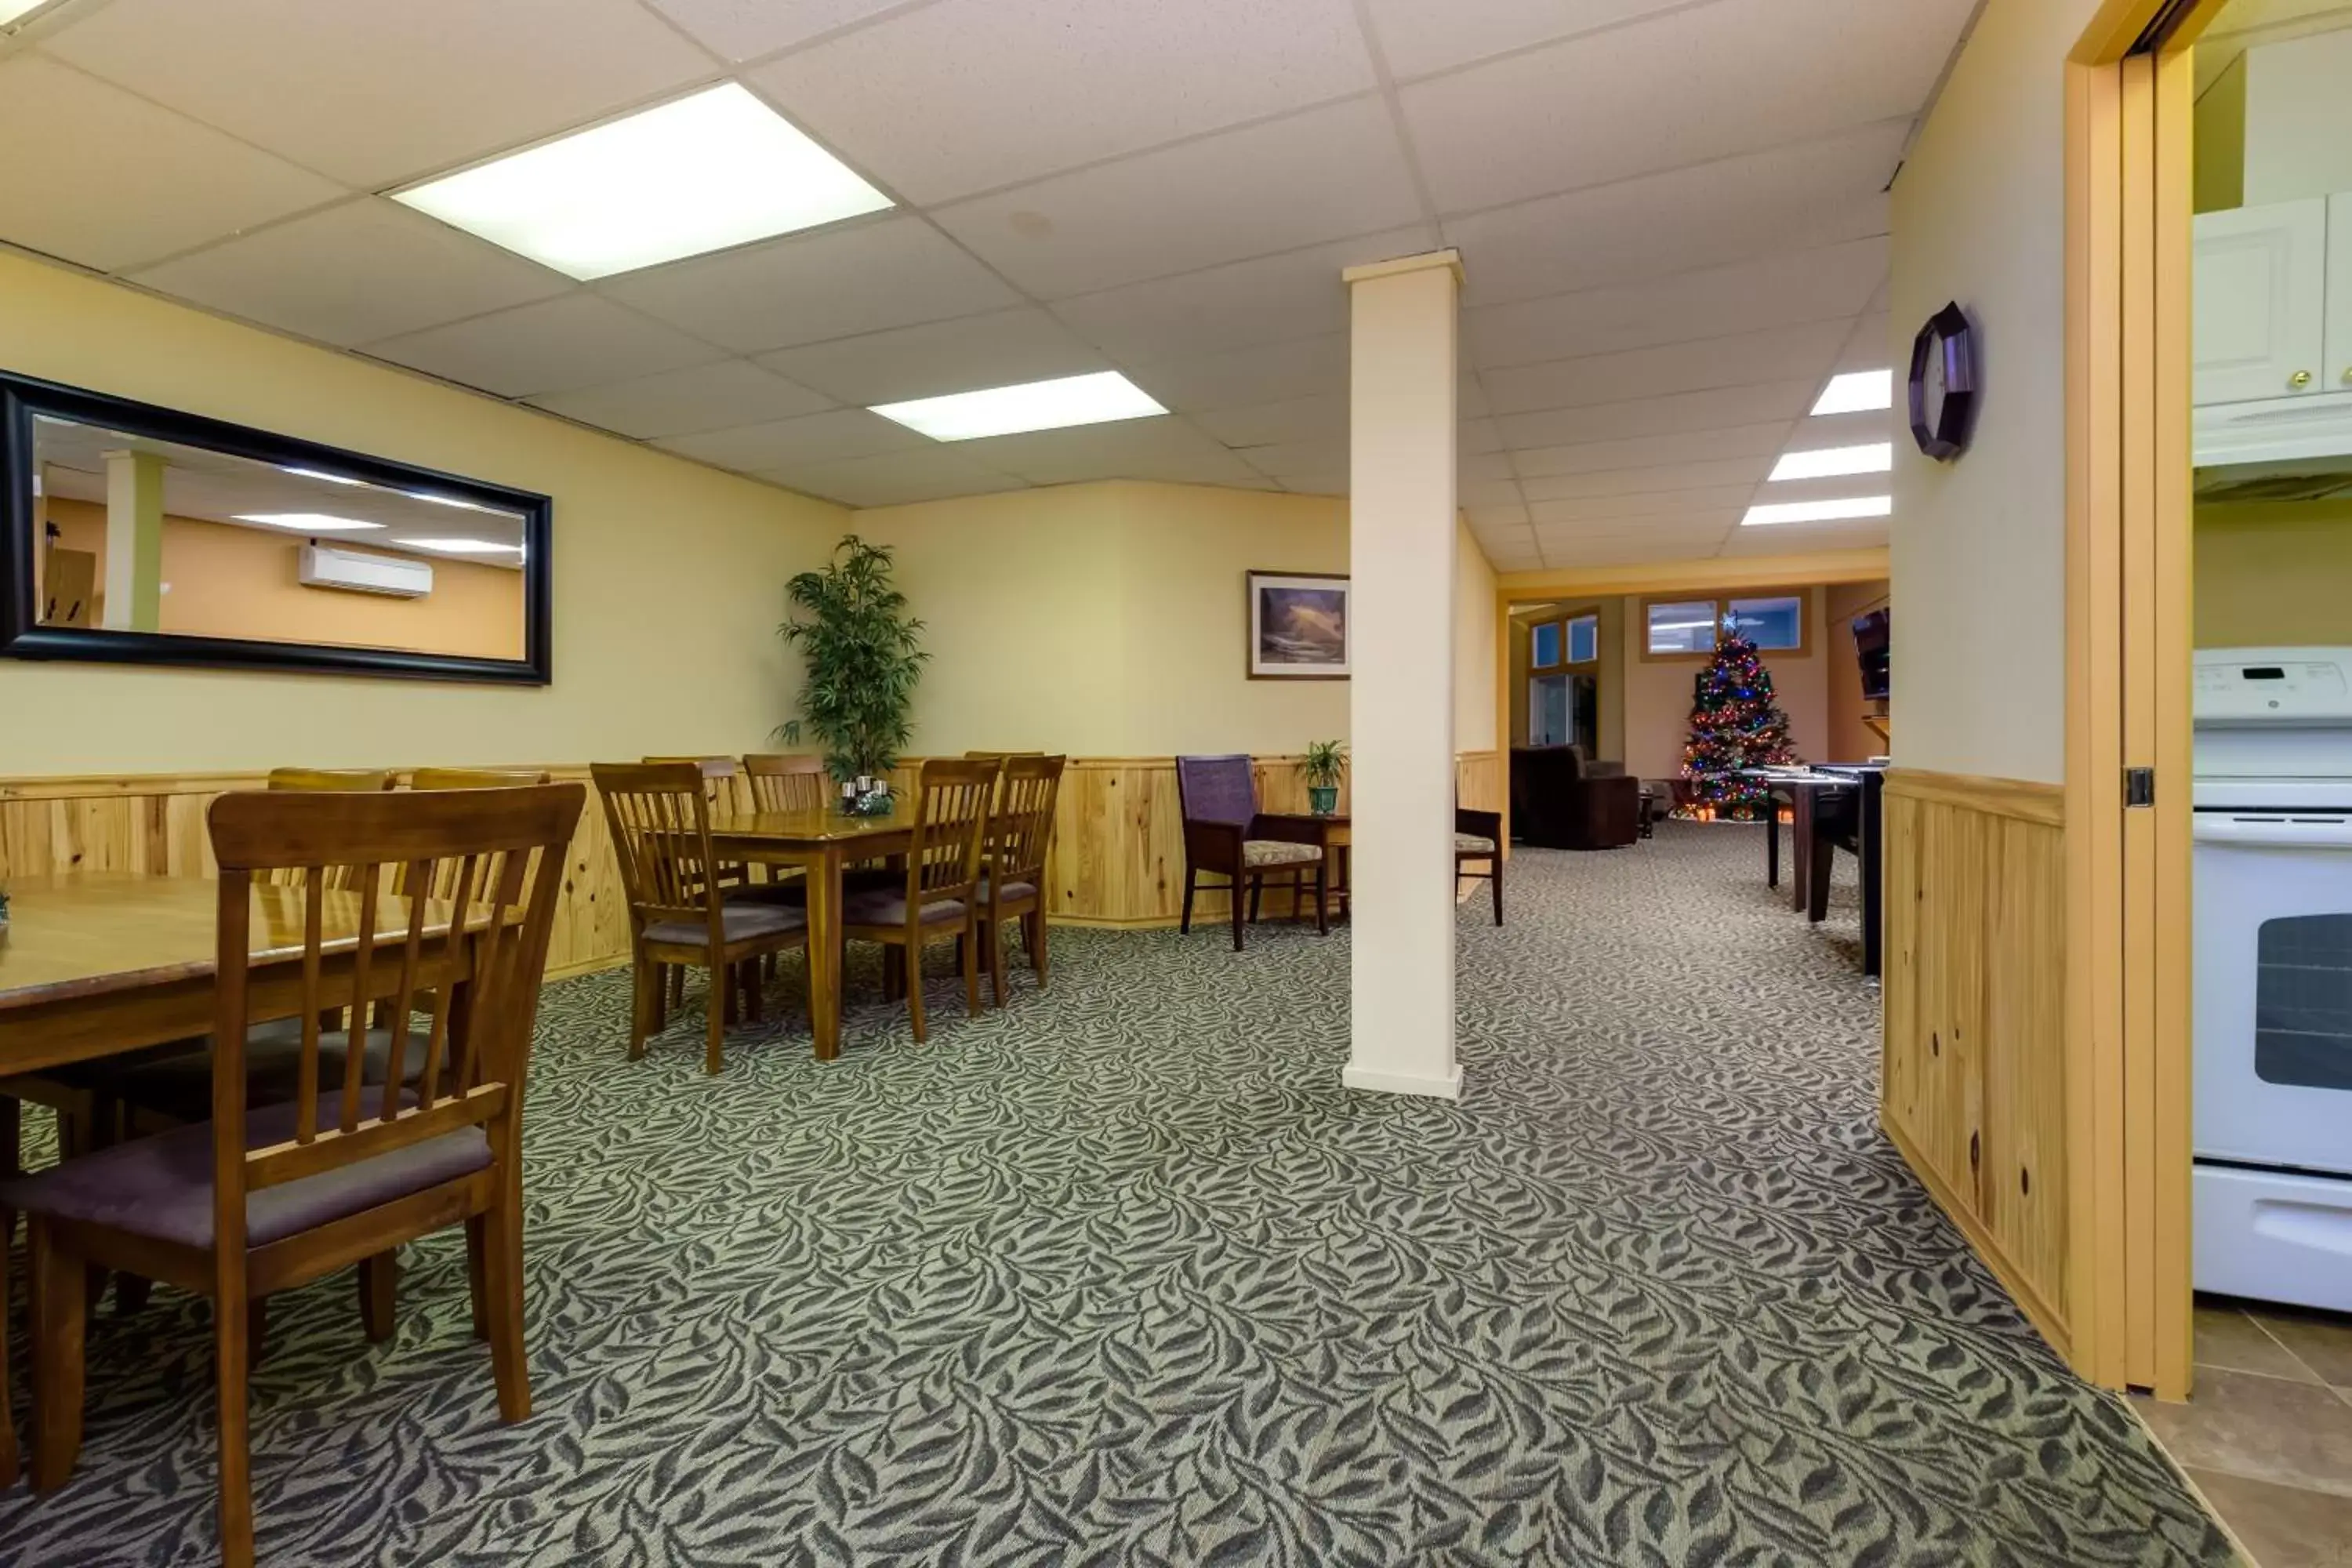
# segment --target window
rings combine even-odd
[[[1647,652],[1654,656],[1710,654],[1716,646],[1718,611],[1716,600],[1652,603],[1646,606]]]
[[[1554,621],[1533,626],[1530,660],[1532,667],[1539,668],[1554,668],[1564,662],[1561,654],[1563,625]]]
[[[1749,596],[1647,601],[1643,605],[1645,637],[1643,658],[1654,659],[1706,658],[1712,656],[1720,638],[1734,635],[1745,637],[1764,652],[1807,654],[1809,598],[1802,590]]]
[[[1598,657],[1598,615],[1584,615],[1571,619],[1566,623],[1569,647],[1568,663],[1581,664],[1595,662]]]
[[[1536,623],[1529,626],[1528,701],[1528,743],[1535,745],[1582,744],[1591,752],[1597,745],[1600,618],[1597,610],[1580,610]]]
[[[1528,666],[1535,670],[1554,669],[1566,666],[1590,664],[1597,660],[1599,653],[1599,621],[1597,613],[1588,612],[1532,625]]]
[[[1726,619],[1727,629],[1755,643],[1760,651],[1801,651],[1804,645],[1804,598],[1800,595],[1730,600]]]

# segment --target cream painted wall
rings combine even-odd
[[[1649,659],[1643,657],[1646,627],[1638,597],[1622,600],[1622,668],[1625,767],[1628,773],[1643,778],[1672,778],[1681,774],[1696,679],[1706,665],[1697,659]],[[1806,590],[1809,652],[1801,658],[1790,653],[1766,654],[1763,661],[1773,680],[1775,700],[1789,716],[1791,743],[1801,759],[1829,761],[1828,659],[1824,652],[1822,591]],[[1675,597],[1708,598],[1712,591],[1696,590]]]
[[[530,688],[0,660],[0,775],[251,769],[279,763],[371,765],[581,760],[758,747],[788,710],[797,679],[774,635],[786,577],[817,562],[847,524],[847,511],[402,373],[268,334],[24,257],[0,253],[0,367],[551,494],[553,498],[554,684]]]
[[[1311,740],[1345,737],[1349,729],[1347,682],[1248,680],[1245,670],[1246,571],[1347,572],[1347,503],[1339,499],[1121,480],[860,510],[852,524],[864,537],[895,547],[902,585],[929,626],[925,645],[934,653],[917,700],[915,751],[940,754],[981,747],[1052,750],[1093,756],[1152,756],[1214,750],[1289,754]],[[1493,749],[1494,578],[1465,530],[1457,590],[1457,748]]]
[[[2200,647],[2352,645],[2352,501],[2200,506],[2195,512],[2193,643]]]
[[[1946,301],[1958,300],[1978,324],[1987,393],[1972,450],[1951,466],[1936,463],[1897,440],[1892,544],[1895,759],[1906,767],[2053,783],[2063,780],[2064,364],[2063,58],[2087,25],[2098,0],[1989,0],[1893,190],[1893,363],[1906,364],[1911,333]]]

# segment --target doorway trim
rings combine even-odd
[[[2065,63],[2067,521],[2066,1020],[2073,1364],[2088,1380],[2186,1398],[2191,1375],[2190,1137],[2190,473],[2191,46],[2225,0],[2105,0]],[[2126,773],[2147,768],[2156,781],[2152,805],[2126,806]]]

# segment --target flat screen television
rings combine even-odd
[[[1889,641],[1890,613],[1880,608],[1855,618],[1852,624],[1861,672],[1862,694],[1866,700],[1886,700],[1891,695]]]

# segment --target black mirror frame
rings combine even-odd
[[[143,403],[0,372],[0,656],[16,658],[252,669],[541,686],[551,683],[551,498]],[[525,657],[517,661],[400,650],[44,626],[38,620],[35,586],[34,419],[37,413],[284,467],[310,467],[400,489],[428,489],[520,515],[524,519]]]

